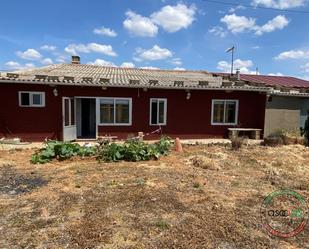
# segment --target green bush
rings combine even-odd
[[[123,148],[122,146],[115,143],[113,143],[105,142],[105,143],[100,145],[98,149],[98,154],[97,159],[100,161],[110,162],[115,161],[113,162],[119,161],[123,159]]]
[[[41,149],[34,154],[32,155],[31,162],[35,164],[39,163],[42,164],[49,162],[54,159],[63,160],[65,160],[71,158],[75,156],[79,156],[84,157],[91,156],[96,154],[96,148],[94,147],[89,147],[83,146],[83,147],[78,144],[65,142],[53,141],[50,141],[46,142],[45,147]]]
[[[148,144],[142,141],[130,139],[126,141],[126,142],[122,144],[110,143],[108,141],[101,143],[98,149],[98,154],[97,159],[100,161],[111,162],[115,162],[123,160],[128,161],[144,161],[153,159],[157,159],[163,155],[167,155],[172,145],[171,140],[167,137],[162,137],[159,142],[152,144]]]

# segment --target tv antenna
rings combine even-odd
[[[233,46],[225,51],[226,53],[230,53],[231,52],[232,59],[231,60],[231,77],[233,75],[234,65],[234,55],[235,47],[233,44]]]

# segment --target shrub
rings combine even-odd
[[[238,150],[242,147],[244,139],[243,141],[243,138],[239,137],[234,137],[236,138],[232,138],[231,141],[231,145],[233,150]]]
[[[270,146],[285,145],[298,144],[302,144],[304,143],[303,140],[300,130],[291,130],[277,129],[277,130],[270,134],[268,137],[264,138],[264,144]]]
[[[85,157],[95,155],[96,151],[96,147],[89,147],[83,146],[83,147],[78,144],[65,142],[55,141],[47,141],[44,148],[43,148],[36,152],[32,155],[31,162],[35,164],[39,163],[42,164],[49,162],[53,159],[64,160],[77,156]]]
[[[285,133],[283,129],[278,129],[273,132],[274,133],[269,134],[265,139],[264,137],[264,144],[268,146],[272,146],[283,145],[284,143],[284,141]]]
[[[113,162],[119,161],[123,159],[123,150],[122,146],[115,143],[109,143],[107,140],[106,142],[100,145],[98,149],[98,154],[97,158],[99,161],[103,161],[108,162],[115,161]]]

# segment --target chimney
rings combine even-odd
[[[236,78],[239,82],[240,78],[240,69],[236,69]]]
[[[80,64],[80,57],[78,56],[72,56],[71,63],[72,64]]]

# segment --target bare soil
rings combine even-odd
[[[244,147],[236,151],[224,146],[202,146],[185,146],[182,154],[173,153],[156,161],[141,162],[99,163],[93,158],[87,159],[75,159],[63,162],[54,161],[44,165],[34,165],[29,162],[33,149],[21,150],[0,151],[0,248],[161,248],[219,248],[223,249],[246,248],[309,248],[309,223],[303,232],[294,238],[285,239],[269,236],[261,226],[260,207],[265,196],[278,189],[290,189],[296,191],[309,201],[309,149],[299,145],[284,146],[275,148],[259,146]]]

